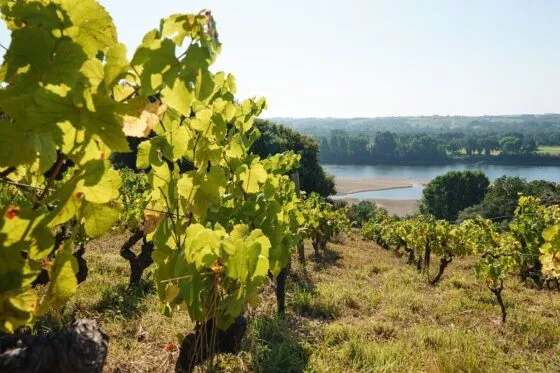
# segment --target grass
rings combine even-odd
[[[306,245],[307,270],[294,265],[288,288],[288,311],[284,320],[274,316],[275,299],[272,284],[262,291],[262,304],[246,313],[251,323],[241,351],[237,356],[223,355],[212,370],[222,372],[543,372],[560,372],[560,293],[528,289],[513,279],[506,284],[504,296],[509,312],[507,325],[501,325],[499,308],[489,291],[475,279],[472,258],[454,261],[447,270],[439,286],[428,286],[425,275],[419,274],[402,258],[356,236],[350,236],[345,244],[330,244],[331,249],[324,258],[314,259],[310,245]],[[184,313],[177,312],[171,317],[162,317],[149,270],[141,288],[132,291],[126,288],[129,264],[118,255],[118,248],[126,236],[116,235],[91,244],[86,255],[90,269],[90,276],[79,288],[77,295],[66,308],[63,315],[64,322],[74,317],[90,317],[98,320],[111,339],[106,372],[172,372],[178,353],[173,346],[178,343],[177,334],[189,332],[193,326]],[[40,319],[38,328],[45,331],[57,323],[51,314]]]
[[[560,146],[539,146],[537,151],[539,154],[543,154],[560,155]]]

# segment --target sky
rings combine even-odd
[[[431,0],[427,1],[385,0],[350,0],[346,1],[304,0],[224,0],[216,1],[186,0],[100,0],[114,18],[121,41],[127,45],[131,54],[146,32],[159,25],[160,18],[175,13],[195,12],[204,8],[212,9],[224,48],[212,70],[230,72],[236,76],[239,98],[266,96],[269,108],[263,117],[362,117],[416,115],[489,115],[560,112],[560,0]],[[0,29],[0,42],[6,45],[10,40],[5,29]]]

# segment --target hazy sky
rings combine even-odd
[[[214,69],[232,72],[236,76],[240,97],[265,96],[268,100],[269,110],[263,116],[326,117],[455,114],[471,115],[560,112],[560,0],[493,0],[361,1],[291,0],[275,1],[223,0],[219,1],[177,0],[101,0],[115,19],[120,39],[132,49],[137,45],[146,31],[158,26],[160,18],[172,13],[197,11],[203,8],[211,9],[217,21],[223,50]],[[0,30],[2,43],[7,39],[5,30]]]

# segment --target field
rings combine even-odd
[[[539,146],[538,151],[539,154],[543,154],[560,155],[560,146]]]
[[[294,264],[288,292],[288,312],[284,321],[275,317],[272,284],[262,294],[262,304],[248,313],[250,328],[242,352],[235,356],[221,356],[215,371],[234,372],[541,372],[560,372],[560,293],[533,290],[521,285],[514,279],[508,281],[504,294],[509,313],[508,323],[503,327],[499,320],[499,309],[490,292],[475,278],[472,259],[458,260],[450,265],[440,285],[436,287],[427,285],[425,277],[419,274],[400,257],[352,234],[341,244],[329,244],[329,250],[322,258],[314,259],[310,245],[306,244],[307,258],[306,271]],[[141,289],[131,291],[126,288],[129,270],[127,262],[118,255],[119,244],[127,237],[123,234],[114,234],[90,244],[86,255],[91,273],[64,311],[63,321],[68,321],[72,316],[96,318],[110,337],[110,349],[106,372],[172,372],[177,355],[177,331],[189,332],[192,326],[185,314],[177,313],[171,318],[161,316],[150,273]],[[38,329],[47,329],[56,325],[55,318],[48,315],[39,320]]]

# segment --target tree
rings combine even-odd
[[[406,145],[399,152],[403,158],[416,161],[418,160],[431,161],[435,161],[448,158],[444,148],[436,139],[431,136],[425,135],[414,135],[405,143]]]
[[[502,153],[507,155],[520,154],[523,149],[523,142],[521,137],[512,135],[508,135],[501,138],[499,142]]]
[[[327,174],[319,163],[318,157],[319,147],[317,141],[310,137],[301,134],[293,130],[266,120],[256,120],[255,123],[261,134],[260,138],[256,140],[251,149],[252,152],[264,158],[270,155],[281,153],[289,150],[293,151],[301,156],[299,172],[301,189],[309,193],[315,192],[325,197],[336,193],[334,180],[333,176]]]
[[[380,159],[392,159],[396,157],[397,153],[397,145],[394,134],[390,132],[386,131],[384,132],[377,132],[374,138],[373,145],[371,151],[372,155]]]
[[[320,146],[319,157],[322,162],[326,162],[327,163],[331,161],[332,159],[332,153],[329,142],[327,137],[322,137],[318,140],[320,141]]]
[[[525,139],[523,146],[523,153],[530,154],[532,154],[536,152],[538,148],[536,141],[532,138],[528,139]]]
[[[370,220],[376,211],[377,207],[374,202],[364,200],[352,205],[348,209],[347,215],[351,222],[355,223],[356,227],[362,227],[366,222]]]
[[[451,220],[455,220],[461,210],[481,202],[485,194],[489,184],[488,178],[481,171],[451,171],[444,175],[438,176],[427,185],[423,192],[423,197],[421,205],[422,212],[432,214],[438,219]]]
[[[492,182],[487,191],[482,202],[474,206],[467,208],[460,213],[459,218],[460,221],[479,215],[485,218],[494,218],[501,217],[499,220],[506,222],[510,220],[513,215],[517,205],[520,194],[537,197],[541,199],[544,205],[551,205],[560,201],[560,185],[549,181],[539,180],[528,182],[524,179],[517,177],[502,176]]]

